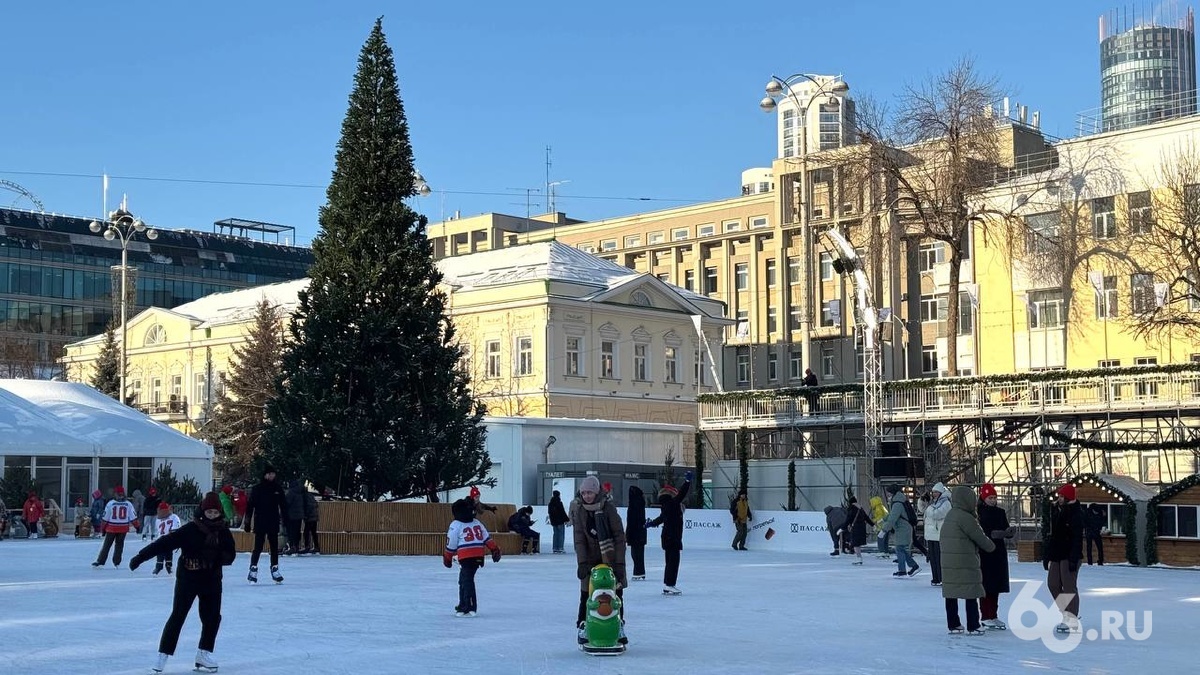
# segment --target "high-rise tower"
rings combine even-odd
[[[1099,18],[1102,88],[1102,131],[1115,131],[1196,113],[1196,64],[1194,18],[1192,8],[1180,12],[1173,2],[1165,2],[1152,9],[1127,8],[1112,11]]]

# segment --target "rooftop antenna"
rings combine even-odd
[[[572,182],[568,179],[551,182],[547,184],[548,190],[548,199],[549,206],[548,213],[553,214],[557,212],[556,199],[556,187],[565,184]]]
[[[545,193],[548,199],[547,208],[547,213],[551,213],[554,211],[553,200],[553,185],[550,178],[552,163],[551,155],[553,150],[549,144],[545,148]]]

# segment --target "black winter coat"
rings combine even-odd
[[[548,506],[548,515],[549,521],[552,526],[566,525],[570,520],[560,496],[552,497]]]
[[[248,532],[253,525],[253,531],[268,534],[276,534],[280,533],[281,516],[287,509],[284,492],[277,481],[269,481],[265,479],[251,489],[243,521]]]
[[[690,488],[690,482],[685,481],[682,487],[676,496],[665,495],[660,498],[660,516],[648,522],[650,527],[663,526],[661,537],[661,543],[663,550],[682,550],[683,522],[683,505]]]
[[[868,524],[875,525],[866,512],[856,504],[851,504],[846,508],[847,520],[847,526],[850,534],[849,538],[851,546],[866,546],[866,528]]]
[[[316,498],[312,493],[306,491],[304,494],[304,520],[308,522],[318,522],[319,518],[319,513]]]
[[[236,557],[234,540],[223,517],[216,522],[197,519],[188,523],[142,548],[132,559],[139,565],[161,554],[169,554],[177,548],[180,552],[176,570],[176,586],[198,594],[220,593],[222,589],[223,566],[231,565]]]
[[[287,508],[286,513],[287,519],[291,521],[303,521],[305,516],[304,500],[306,491],[301,483],[298,481],[288,488],[285,498]]]
[[[643,491],[638,486],[630,486],[628,492],[628,504],[626,518],[626,545],[631,546],[645,546],[647,542],[647,535],[645,526],[646,520],[646,505]]]
[[[1098,505],[1094,505],[1096,508],[1089,507],[1084,513],[1086,534],[1092,537],[1099,537],[1101,533],[1101,529],[1107,525],[1107,515],[1106,510]]]
[[[1043,560],[1047,562],[1066,561],[1077,567],[1082,556],[1083,546],[1084,524],[1083,507],[1076,501],[1053,509],[1051,519],[1051,530],[1048,537],[1044,537],[1043,548]]]
[[[158,506],[161,502],[160,498],[155,495],[145,497],[143,504],[143,512],[139,515],[143,518],[152,517],[157,517],[157,512]]]
[[[1010,526],[1004,509],[998,506],[991,506],[981,500],[977,506],[979,523],[983,531],[995,543],[995,549],[990,552],[979,551],[984,591],[989,596],[1010,592],[1008,561],[1005,538],[991,535],[1000,532],[1007,532]]]

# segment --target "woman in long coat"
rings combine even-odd
[[[985,484],[980,487],[979,518],[980,526],[996,546],[993,551],[979,554],[985,594],[981,602],[982,624],[987,628],[1001,630],[1006,629],[1006,624],[998,618],[999,594],[1010,592],[1008,561],[1005,538],[1012,535],[1014,530],[1010,525],[1004,509],[998,506],[995,487],[991,484]]]
[[[594,476],[586,476],[581,483],[578,496],[570,503],[569,512],[573,529],[574,548],[577,559],[577,577],[581,583],[577,620],[579,644],[584,644],[587,640],[585,629],[585,615],[591,570],[598,564],[608,564],[612,569],[617,581],[617,597],[623,599],[623,590],[627,585],[625,558],[626,541],[622,522],[610,495],[601,491],[599,480]],[[624,602],[619,611],[622,618],[618,641],[622,644],[627,643],[623,628]]]
[[[630,485],[628,489],[628,504],[626,518],[626,543],[629,549],[633,562],[632,580],[644,580],[646,575],[645,564],[645,547],[647,543],[645,505],[645,497],[643,492],[637,485]]]
[[[851,496],[846,509],[847,519],[846,528],[848,532],[848,539],[857,559],[851,564],[858,565],[863,565],[861,548],[866,545],[866,529],[868,525],[874,526],[875,522],[870,517],[865,510],[858,506],[856,498]]]
[[[985,595],[980,564],[980,551],[989,552],[994,550],[995,545],[982,529],[976,519],[976,496],[974,490],[966,486],[956,486],[951,492],[951,508],[942,525],[941,536],[943,581],[942,594],[944,598],[948,629],[952,633],[963,633],[963,627],[958,614],[957,599],[965,599],[967,621],[966,633],[970,635],[981,635],[978,600]]]

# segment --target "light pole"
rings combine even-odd
[[[813,75],[798,73],[785,78],[772,75],[765,88],[765,96],[760,102],[760,108],[767,113],[775,112],[779,100],[788,96],[796,107],[800,125],[800,137],[799,154],[801,162],[800,176],[795,185],[793,212],[793,221],[798,223],[803,244],[804,272],[800,311],[802,350],[805,367],[811,368],[812,267],[813,243],[807,201],[808,105],[822,96],[827,96],[824,103],[835,110],[840,104],[838,97],[849,91],[849,87],[843,80],[830,78],[822,81]],[[804,81],[812,83],[816,88],[803,102],[795,89],[795,85]]]
[[[127,269],[127,257],[128,245],[138,233],[142,233],[150,240],[155,240],[158,235],[157,230],[147,227],[141,220],[134,217],[127,209],[126,199],[123,198],[121,206],[110,213],[105,221],[92,221],[88,227],[94,234],[103,231],[103,237],[107,240],[119,239],[121,246],[121,297],[120,304],[121,326],[120,377],[120,400],[124,405],[127,401],[126,376],[127,366]]]

